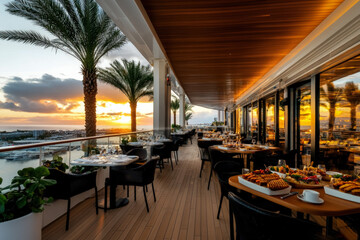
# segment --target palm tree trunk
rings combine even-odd
[[[136,116],[137,102],[133,103],[130,102],[131,114],[131,131],[134,132],[136,131]]]
[[[351,130],[354,131],[356,130],[356,105],[351,105]]]
[[[176,124],[176,111],[173,111],[174,123],[175,126]]]
[[[86,136],[95,136],[96,134],[96,105],[97,83],[97,79],[96,70],[95,68],[93,69],[83,69],[82,74],[83,72],[83,88],[84,94],[85,116],[85,124]]]

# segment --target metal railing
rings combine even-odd
[[[7,185],[11,181],[12,177],[16,175],[17,171],[25,167],[36,167],[43,164],[41,163],[45,160],[51,160],[55,154],[62,157],[64,162],[69,165],[69,163],[73,160],[89,154],[89,152],[95,148],[99,150],[108,150],[112,148],[118,148],[122,141],[122,138],[128,137],[130,141],[130,137],[145,138],[153,135],[153,130],[148,130],[146,131],[142,131],[113,134],[78,138],[44,142],[0,147],[0,177],[2,177],[4,181],[2,185]]]

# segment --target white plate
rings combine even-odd
[[[331,171],[326,171],[326,174],[331,176],[336,175],[344,175],[342,173]]]
[[[360,203],[360,196],[357,196],[349,193],[345,193],[333,188],[334,187],[328,186],[324,186],[325,193],[332,196],[343,199],[354,202],[359,203]]]
[[[304,202],[314,204],[320,204],[324,203],[324,200],[321,198],[320,197],[318,202],[314,202],[306,200],[302,197],[304,195],[300,194],[299,194],[297,195],[298,199],[299,199]]]

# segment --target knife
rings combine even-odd
[[[284,199],[293,195],[295,195],[299,193],[297,192],[293,191],[295,192],[290,192],[290,193],[285,195],[281,197],[280,198],[280,199]]]

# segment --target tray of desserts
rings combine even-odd
[[[332,196],[351,201],[355,202],[360,203],[360,181],[359,177],[345,174],[340,177],[336,177],[331,179],[331,184],[327,186],[324,187],[325,193]]]
[[[282,195],[290,193],[291,189],[291,186],[286,182],[282,179],[278,175],[267,170],[256,170],[256,171],[246,174],[244,174],[238,177],[240,183],[247,187],[263,193],[269,195]]]

